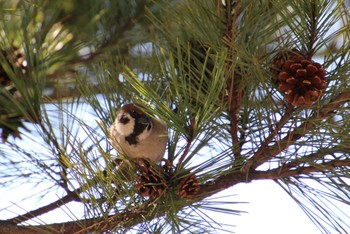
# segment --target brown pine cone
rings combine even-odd
[[[134,185],[137,190],[137,193],[142,196],[146,196],[150,198],[150,199],[154,199],[158,197],[167,192],[168,187],[167,178],[172,175],[168,173],[173,172],[172,168],[173,168],[171,164],[166,162],[166,164],[161,167],[157,165],[153,165],[148,161],[144,159],[138,159],[136,164],[137,172],[136,176],[136,181]]]
[[[317,101],[322,94],[324,89],[326,88],[326,72],[322,65],[312,60],[307,58],[301,54],[294,51],[295,52],[286,53],[287,57],[279,58],[274,61],[275,66],[272,70],[274,74],[277,74],[277,66],[280,69],[277,77],[273,78],[273,81],[277,83],[279,90],[285,93],[285,98],[291,105],[295,106],[299,106],[303,105],[310,106],[316,101]]]
[[[273,72],[272,80],[274,83],[278,83],[278,79],[279,73],[283,71],[284,63],[288,60],[299,60],[306,59],[306,57],[300,52],[296,49],[291,49],[293,50],[284,50],[279,53],[274,57],[272,66],[270,67],[272,74]]]
[[[3,105],[8,105],[7,101],[9,100],[8,95],[2,92],[6,90],[16,100],[21,100],[21,95],[11,80],[9,75],[8,70],[4,69],[3,64],[0,64],[0,87],[3,88],[0,93],[0,97],[2,101],[0,104],[0,108],[3,110],[0,114],[3,119],[4,124],[0,124],[1,135],[0,136],[3,142],[7,141],[8,137],[11,136],[21,138],[19,130],[20,127],[23,127],[22,119],[23,115],[14,113],[13,110]],[[7,49],[0,50],[1,61],[7,66],[14,71],[19,69],[23,74],[27,74],[27,63],[24,56],[17,47],[13,46]]]
[[[24,75],[27,71],[27,61],[25,60],[25,56],[20,51],[18,47],[12,46],[11,48],[2,50],[0,52],[2,56],[6,59],[9,65],[13,68],[17,67],[21,69],[21,70]],[[10,79],[8,75],[2,66],[0,64],[0,85],[3,86],[7,86],[11,83]]]
[[[200,188],[200,182],[198,178],[197,178],[195,174],[192,174],[187,176],[183,179],[182,180],[179,185],[179,196],[183,198],[187,198],[191,199],[192,198],[196,195]]]

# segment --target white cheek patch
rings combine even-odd
[[[127,136],[133,133],[135,124],[135,119],[128,115],[129,122],[125,124],[119,122],[119,120],[117,120],[118,122],[116,125],[116,130],[121,134],[119,135]]]
[[[148,130],[147,126],[142,133],[138,136],[138,141],[140,142],[144,140],[149,137],[152,131],[152,127]]]

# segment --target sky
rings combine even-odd
[[[239,234],[251,234],[255,233],[264,234],[304,234],[302,233],[313,234],[321,233],[319,229],[314,225],[306,215],[292,199],[275,182],[266,180],[267,181],[256,181],[246,184],[240,184],[230,189],[233,193],[238,193],[237,199],[248,202],[250,203],[242,205],[242,209],[244,209],[249,213],[243,214],[235,218],[234,222],[238,223],[235,231]]]

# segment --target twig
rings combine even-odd
[[[89,180],[89,181],[82,185],[77,189],[73,191],[67,191],[67,194],[63,197],[45,206],[39,208],[35,210],[27,212],[28,213],[6,220],[6,221],[10,223],[17,224],[24,222],[54,210],[72,201],[81,201],[79,194],[83,192],[88,188],[89,188],[94,184],[96,183],[96,178],[93,178]],[[120,162],[119,159],[115,159],[111,164],[106,167],[107,168],[113,167],[115,166]],[[103,172],[104,176],[108,172],[106,168]]]
[[[308,163],[306,164],[315,163],[316,160],[320,160],[324,158],[326,155],[331,154],[335,152],[343,152],[347,150],[341,147],[332,147],[334,148],[322,149],[318,150],[317,152],[306,155],[301,158],[297,158],[287,163],[285,163],[279,167],[279,168],[281,172],[285,170],[290,170],[290,169],[299,167],[303,164]]]
[[[266,137],[264,141],[257,151],[255,153],[253,157],[253,159],[249,160],[243,167],[241,170],[242,172],[247,173],[254,163],[254,158],[258,158],[262,156],[261,155],[265,154],[266,149],[267,151],[268,146],[272,141],[279,133],[279,132],[290,118],[292,114],[294,109],[293,106],[289,105],[288,105],[284,114],[281,118],[276,125],[276,127],[272,130],[270,135]],[[279,146],[280,149],[283,146]]]
[[[350,100],[350,91],[344,91],[337,96],[328,104],[321,108],[321,110],[313,115],[306,121],[297,128],[290,132],[280,141],[272,146],[268,146],[263,143],[259,149],[247,163],[243,170],[246,174],[251,169],[255,169],[277,155],[282,151],[288,147],[291,141],[295,141],[299,139],[305,135],[308,131],[316,126],[315,121],[316,120],[320,121],[328,117],[331,113],[342,105],[346,102]]]
[[[23,215],[20,215],[16,217],[7,220],[5,221],[14,224],[18,224],[26,221],[39,216],[55,209],[59,207],[72,201],[80,201],[78,194],[82,192],[82,187],[72,192],[70,192],[65,196],[47,205],[35,210],[29,212]]]
[[[294,169],[285,169],[277,168],[272,170],[264,171],[252,171],[246,175],[244,173],[235,171],[227,174],[222,175],[213,181],[202,186],[197,195],[202,198],[206,197],[235,185],[239,183],[246,182],[250,182],[254,180],[277,179],[296,176],[301,175],[306,175],[312,173],[323,172],[332,170],[336,169],[340,167],[350,167],[350,159],[346,159],[342,160],[337,159],[317,165],[301,167]]]
[[[243,172],[237,171],[222,175],[215,180],[201,186],[196,199],[191,200],[190,201],[177,209],[181,209],[197,201],[198,198],[202,199],[208,197],[217,192],[240,183],[254,180],[273,179],[279,179],[287,177],[291,177],[301,175],[307,175],[313,173],[329,171],[342,167],[350,167],[350,159],[347,159],[341,160],[332,160],[321,164],[317,166],[311,166],[301,167],[294,169],[282,169],[278,168],[266,171],[253,171],[246,176]],[[87,231],[91,231],[97,228],[100,230],[109,230],[114,227],[118,226],[125,227],[131,227],[132,225],[159,217],[164,213],[158,212],[149,216],[149,204],[147,203],[141,207],[135,207],[130,210],[126,210],[117,214],[112,215],[108,217],[103,221],[99,218],[93,218],[54,224],[32,226],[27,228],[35,228],[38,230],[50,230],[52,233],[55,229],[59,233],[65,234],[78,233],[82,233]],[[133,219],[133,223],[128,223],[126,226],[121,223],[127,219]],[[0,230],[2,225],[13,225],[7,221],[2,221],[0,224]],[[19,227],[25,231],[25,227]],[[13,228],[18,228],[17,226],[13,226]]]
[[[240,8],[240,4],[238,3],[232,5],[232,1],[226,1],[225,8],[225,15],[226,27],[225,36],[228,40],[229,59],[227,60],[225,72],[227,74],[231,72],[230,80],[227,82],[228,92],[228,110],[230,125],[230,132],[232,141],[233,151],[236,161],[241,157],[241,151],[238,137],[239,127],[238,128],[240,106],[241,104],[241,99],[243,95],[243,89],[241,83],[241,79],[240,75],[235,73],[232,69],[234,67],[235,55],[234,50],[231,46],[235,36],[237,16]],[[232,8],[235,8],[235,14],[232,15]]]
[[[151,202],[147,202],[141,207],[134,207],[133,209],[122,212],[112,215],[111,215],[107,218],[101,221],[97,222],[96,218],[93,223],[74,233],[75,234],[79,234],[84,233],[87,231],[96,230],[103,231],[107,231],[114,227],[120,226],[122,222],[124,222],[129,219],[137,220],[133,222],[135,223],[145,221],[150,208],[148,207],[153,203]],[[152,219],[156,217],[155,215],[154,217],[148,219]],[[159,217],[162,214],[158,214]]]
[[[181,167],[182,164],[189,151],[193,141],[193,133],[196,122],[195,118],[193,116],[190,121],[190,123],[188,129],[189,133],[187,137],[187,142],[184,150],[179,160],[177,168],[178,167],[182,168]]]
[[[311,5],[311,9],[310,15],[311,19],[309,19],[309,31],[310,29],[309,36],[308,48],[308,56],[311,58],[314,52],[314,44],[316,40],[317,36],[317,26],[319,25],[317,21],[317,8],[316,10],[317,5],[315,1],[316,0],[312,0],[310,3]]]
[[[318,172],[323,172],[333,170],[337,168],[344,167],[349,167],[350,165],[350,159],[338,160],[340,159],[336,159],[328,162],[326,162],[316,166],[312,166],[298,167],[299,168],[289,170],[277,168],[272,170],[264,171],[256,171],[252,172],[251,176],[252,178],[253,176],[254,180],[264,179],[279,179],[287,177],[292,177],[300,175],[305,175]]]
[[[58,165],[60,169],[60,173],[58,173],[60,177],[60,183],[57,184],[61,187],[69,194],[70,191],[68,187],[67,174],[67,167],[65,160],[63,159],[63,155],[59,152],[55,152],[55,156],[57,157]],[[43,137],[43,138],[49,146],[50,145],[52,144],[56,150],[60,151],[61,147],[56,138],[52,136],[52,127],[50,124],[49,127],[51,128],[49,131],[41,121],[39,124],[39,125],[44,134],[45,134],[46,138]]]

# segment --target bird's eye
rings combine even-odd
[[[130,114],[133,118],[136,118],[137,114],[136,110],[132,110]]]
[[[124,115],[122,115],[119,121],[120,123],[125,124],[126,124],[130,121],[128,117]]]

